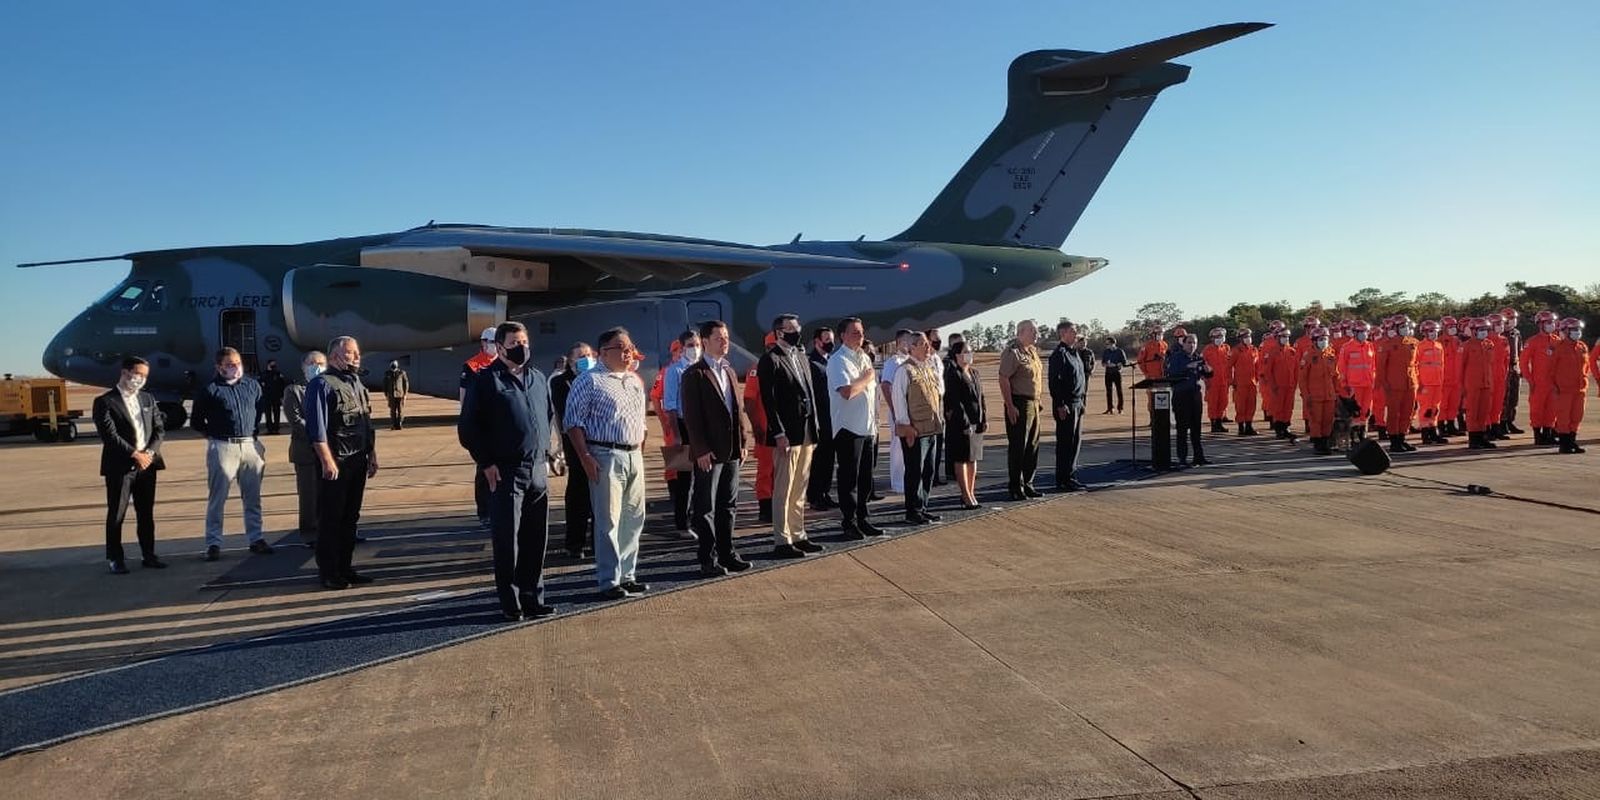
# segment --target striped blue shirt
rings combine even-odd
[[[191,426],[197,431],[211,438],[224,439],[256,436],[257,409],[262,397],[261,384],[249,377],[242,377],[233,384],[226,383],[220,376],[198,388],[192,405]]]
[[[582,428],[587,441],[639,446],[644,442],[646,430],[646,393],[641,379],[631,371],[610,372],[603,365],[593,370],[582,373],[573,383],[563,420],[563,430]]]
[[[688,360],[680,356],[668,365],[663,381],[663,388],[662,409],[675,414],[682,414],[680,409],[681,379],[689,364]]]

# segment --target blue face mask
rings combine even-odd
[[[319,364],[308,364],[303,367],[303,372],[308,382],[315,379],[325,371],[325,367]]]
[[[576,363],[576,370],[579,372],[584,372],[592,370],[596,365],[596,359],[592,356],[585,356],[578,359]]]

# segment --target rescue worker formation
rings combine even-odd
[[[1408,439],[1414,433],[1424,445],[1450,445],[1450,437],[1466,435],[1468,449],[1494,449],[1498,442],[1526,432],[1515,424],[1522,380],[1531,387],[1530,418],[1534,444],[1555,447],[1564,455],[1586,452],[1576,441],[1591,377],[1600,373],[1600,344],[1591,350],[1583,341],[1583,321],[1542,310],[1536,317],[1536,332],[1523,343],[1517,328],[1517,313],[1510,309],[1478,318],[1427,320],[1418,325],[1405,315],[1389,317],[1376,326],[1360,320],[1342,320],[1326,325],[1316,317],[1305,318],[1297,340],[1282,321],[1271,321],[1259,349],[1249,329],[1239,329],[1230,345],[1225,328],[1213,328],[1202,355],[1212,374],[1206,381],[1205,400],[1211,433],[1226,433],[1231,400],[1238,436],[1253,436],[1257,407],[1275,437],[1293,444],[1300,438],[1293,429],[1296,396],[1300,397],[1300,421],[1316,454],[1331,455],[1339,444],[1352,447],[1370,436],[1387,441],[1391,453],[1416,451]],[[1167,346],[1162,328],[1152,328],[1136,360],[1145,377],[1161,377]],[[1181,342],[1188,332],[1179,326],[1171,332]]]

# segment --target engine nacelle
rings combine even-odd
[[[302,349],[322,349],[334,336],[355,336],[365,351],[403,351],[451,347],[475,341],[482,330],[505,320],[507,297],[503,293],[437,277],[399,271],[361,267],[318,265],[290,270],[283,279],[283,307],[287,331],[292,341]]]

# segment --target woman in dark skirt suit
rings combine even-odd
[[[977,372],[973,367],[973,353],[965,341],[952,343],[945,373],[945,404],[947,448],[955,465],[956,483],[962,495],[963,507],[970,510],[980,508],[975,496],[976,466],[982,457],[983,437],[987,430],[985,406]]]

